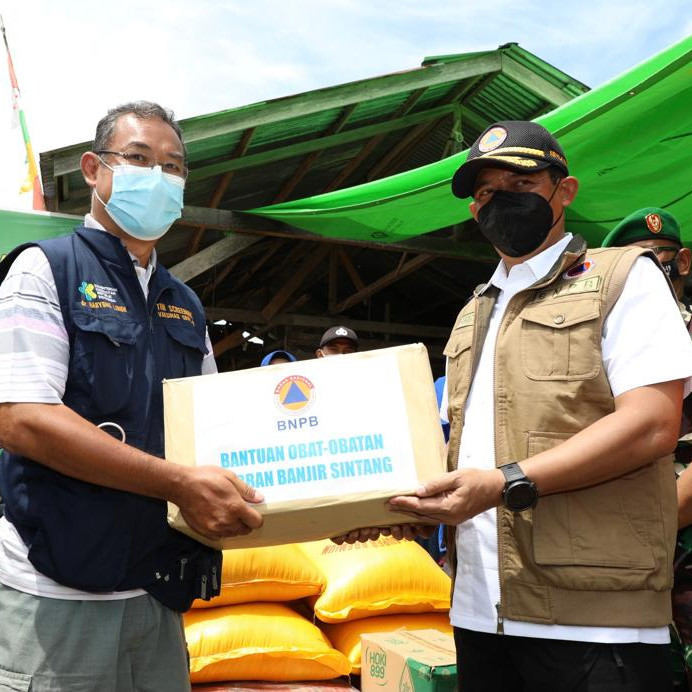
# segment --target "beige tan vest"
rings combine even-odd
[[[515,514],[498,507],[499,556],[501,600],[497,624],[504,618],[550,624],[645,627],[663,626],[671,621],[672,558],[677,524],[676,492],[672,456],[655,461],[620,478],[590,488],[541,497],[534,509]],[[640,247],[587,250],[584,241],[576,235],[548,275],[510,300],[501,323],[495,351],[495,450],[497,466],[519,461],[557,445],[614,410],[614,403],[602,361],[601,338],[604,320],[620,294],[631,265],[644,252]],[[458,461],[465,404],[498,290],[492,287],[479,293],[461,310],[446,347],[451,430],[448,465],[453,471]],[[453,554],[453,530],[447,541]]]

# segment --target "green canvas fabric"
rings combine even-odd
[[[72,216],[40,212],[29,212],[5,210],[0,210],[0,259],[11,250],[18,245],[26,242],[44,239],[69,233],[73,228],[82,222],[83,217]]]
[[[609,82],[536,119],[558,138],[567,156],[571,173],[580,179],[579,195],[567,215],[569,229],[583,235],[591,246],[598,246],[609,230],[634,210],[647,206],[663,207],[680,221],[684,243],[692,244],[692,179],[688,173],[692,156],[692,35]],[[458,223],[470,218],[467,202],[454,198],[450,190],[451,176],[468,155],[466,151],[430,165],[366,184],[317,196],[251,210],[255,213],[324,236],[383,242],[397,241]]]
[[[608,232],[624,217],[645,206],[661,207],[673,214],[680,224],[683,243],[692,246],[692,178],[689,173],[692,150],[692,35],[623,74],[537,119],[558,138],[567,156],[570,172],[580,179],[580,192],[567,213],[568,229],[584,236],[591,247],[599,246]],[[439,162],[380,180],[326,194],[257,209],[251,212],[327,237],[382,242],[400,241],[470,219],[467,201],[455,198],[450,191],[450,180],[469,152],[462,152]],[[0,257],[19,243],[69,232],[81,219],[64,215],[0,211]]]

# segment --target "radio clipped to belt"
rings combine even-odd
[[[164,605],[176,611],[183,612],[187,611],[195,599],[207,601],[220,594],[220,579],[222,564],[222,553],[187,539],[193,544],[190,549],[180,554],[176,558],[165,571],[156,572],[156,580],[145,589]]]

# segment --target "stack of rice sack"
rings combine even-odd
[[[398,541],[390,537],[381,536],[376,542],[337,545],[328,540],[296,544],[318,571],[326,583],[321,594],[310,597],[316,619],[334,647],[349,659],[352,674],[360,674],[361,651],[360,634],[375,632],[388,632],[397,630],[432,629],[447,633],[453,632],[448,617],[451,584],[450,579],[422,547],[413,541]]]
[[[325,588],[324,576],[295,544],[275,547],[224,551],[221,594],[210,602],[196,601],[185,617],[185,629],[190,659],[191,681],[195,683],[257,680],[275,682],[329,680],[349,673],[352,667],[346,656],[333,648],[319,628],[292,608],[286,602],[319,595]]]

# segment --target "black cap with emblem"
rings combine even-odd
[[[567,163],[564,153],[556,139],[541,125],[528,121],[501,121],[492,124],[483,132],[470,149],[466,162],[457,170],[452,179],[452,192],[456,197],[465,198],[472,196],[476,178],[481,169],[487,167],[503,168],[519,172],[538,172],[554,165],[566,175],[569,175]]]
[[[339,339],[347,339],[353,342],[356,349],[358,345],[358,337],[355,331],[345,326],[333,326],[326,331],[322,336],[319,342],[319,348],[321,348],[330,342]]]

